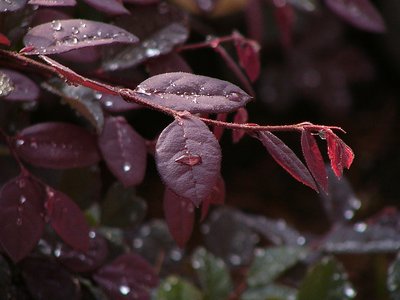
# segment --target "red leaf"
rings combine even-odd
[[[172,191],[170,189],[166,188],[164,195],[163,203],[164,211],[164,215],[170,232],[179,247],[183,248],[189,239],[191,235],[193,228],[195,216],[194,207],[193,203],[188,199],[182,197],[176,194]]]
[[[10,46],[11,42],[10,41],[4,34],[0,33],[0,45]]]
[[[220,126],[214,126],[213,131],[214,135],[219,142],[222,136],[224,131],[224,127]],[[228,113],[218,113],[217,116],[216,120],[219,121],[225,122],[227,118]]]
[[[155,272],[148,262],[141,257],[133,253],[129,253],[120,256],[110,263],[104,266],[94,274],[93,278],[107,293],[114,300],[127,300],[141,299],[145,300],[150,299],[150,288],[153,288],[157,286],[159,280]]]
[[[96,9],[109,15],[114,15],[112,16],[119,15],[130,14],[129,10],[127,10],[119,0],[84,0],[86,3]]]
[[[281,42],[284,47],[287,48],[291,47],[292,43],[292,35],[294,20],[294,12],[291,6],[287,4],[283,4],[285,5],[278,6],[276,7],[275,12],[275,16],[278,27],[279,27],[280,35]],[[284,3],[286,2],[281,2]]]
[[[39,54],[43,55],[50,54],[57,54],[85,47],[104,45],[114,43],[124,43],[133,44],[138,42],[138,38],[124,29],[105,23],[80,19],[69,19],[67,20],[55,20],[51,22],[39,25],[28,31],[23,40],[25,47],[33,47],[30,52],[25,52],[26,55]]]
[[[97,148],[95,136],[84,129],[75,125],[64,123],[48,122],[50,123],[42,123],[23,129],[15,138],[15,147],[18,155],[24,160],[36,166],[48,168],[63,169],[81,167],[92,165],[96,163],[101,159]]]
[[[306,161],[308,167],[315,180],[326,194],[328,193],[328,178],[323,158],[320,151],[317,143],[313,135],[307,130],[303,130],[301,137],[301,144],[304,157]]]
[[[76,203],[64,194],[47,186],[46,190],[47,194],[46,208],[51,225],[60,237],[68,244],[75,249],[83,251],[87,251],[89,247],[89,228],[84,215]]]
[[[264,131],[259,133],[258,137],[274,160],[290,174],[297,180],[306,185],[310,187],[318,192],[318,189],[313,178],[308,170],[292,150],[277,137],[268,131]]]
[[[44,193],[42,187],[32,179],[26,176],[22,175],[11,180],[4,185],[0,192],[0,239],[1,245],[14,262],[17,262],[29,254],[41,237],[44,229],[44,221],[42,217],[44,210]]]
[[[385,24],[379,11],[373,6],[369,0],[325,0],[326,5],[336,14],[343,19],[354,26],[364,30],[381,33],[386,31]]]
[[[260,45],[255,41],[250,40],[246,39],[239,34],[236,34],[235,44],[240,66],[245,70],[247,75],[253,83],[259,77],[260,71],[260,60],[259,55]]]
[[[351,148],[347,145],[335,134],[331,131],[325,131],[326,136],[328,149],[328,153],[331,163],[332,168],[336,176],[339,178],[342,176],[344,167],[349,169],[354,159],[354,154]]]
[[[126,186],[135,186],[141,183],[144,177],[146,169],[146,163],[147,151],[145,141],[126,121],[123,117],[110,117],[106,119],[103,131],[98,140],[100,150],[107,165],[111,172]]]
[[[201,219],[202,222],[206,217],[208,213],[210,204],[220,205],[224,204],[225,198],[225,184],[223,179],[222,176],[220,176],[210,195],[202,202]]]
[[[158,170],[165,184],[173,191],[180,196],[191,200],[197,207],[211,192],[212,188],[216,182],[220,172],[221,154],[221,150],[218,142],[205,124],[202,121],[190,115],[175,121],[163,130],[157,141],[155,157]]]
[[[247,123],[248,119],[248,113],[246,109],[244,108],[239,108],[237,112],[235,113],[234,118],[234,123],[242,124]],[[232,139],[233,143],[238,143],[246,133],[245,130],[238,129],[234,129],[232,132]]]

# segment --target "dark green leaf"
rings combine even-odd
[[[244,292],[241,296],[241,300],[261,300],[259,299],[266,300],[294,300],[296,296],[296,290],[292,288],[286,286],[274,284],[270,284],[266,286],[260,287],[250,288]]]
[[[156,291],[155,295],[152,300],[203,300],[202,296],[199,290],[192,284],[180,278],[174,276],[170,276],[162,282]]]

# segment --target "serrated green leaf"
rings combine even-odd
[[[196,272],[200,281],[200,283],[205,295],[204,299],[211,300],[217,300],[226,299],[233,287],[229,272],[226,265],[222,259],[216,257],[207,251],[203,248],[198,248],[192,256],[192,265]]]
[[[202,296],[200,292],[194,285],[187,281],[175,276],[170,276],[163,281],[157,289],[154,294],[155,296],[151,299],[156,300],[203,300]]]
[[[262,249],[257,249],[255,257],[250,267],[247,280],[248,287],[263,287],[271,283],[289,268],[293,266],[299,261],[305,258],[307,251],[305,247],[287,246],[280,247],[274,247]]]
[[[125,227],[129,226],[132,227],[139,224],[143,219],[146,213],[147,206],[144,200],[137,196],[134,188],[125,188],[121,183],[117,182],[108,190],[105,200],[101,204],[101,224],[106,226],[117,227]]]
[[[390,295],[391,300],[400,300],[400,257],[398,256],[395,261],[391,264],[388,270],[387,285],[388,290]]]
[[[292,300],[296,299],[296,290],[292,288],[282,285],[275,284],[271,284],[263,287],[248,288],[241,296],[241,300]]]
[[[357,294],[350,283],[347,279],[347,275],[344,271],[343,266],[333,258],[326,257],[312,268],[304,280],[300,287],[297,300],[344,300],[353,299]]]

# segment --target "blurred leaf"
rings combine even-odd
[[[101,204],[101,224],[106,226],[121,227],[131,226],[133,227],[139,224],[143,219],[146,213],[147,206],[144,200],[137,196],[134,188],[124,188],[122,184],[117,182],[111,186],[107,193],[105,200]]]
[[[297,300],[341,300],[352,299],[356,296],[356,292],[350,283],[347,279],[347,275],[344,270],[341,264],[333,258],[325,257],[317,264],[312,268],[302,283],[299,290]]]
[[[156,300],[203,300],[202,296],[200,292],[194,285],[187,281],[183,279],[174,276],[170,276],[163,281],[160,285],[156,291],[155,296],[151,299]]]
[[[79,280],[80,283],[82,288],[82,292],[83,292],[85,296],[84,297],[83,299],[92,300],[108,300],[108,298],[102,290],[98,287],[93,284],[90,280],[80,277]],[[90,296],[87,296],[91,298],[89,298],[85,297],[87,294],[88,292]]]
[[[196,271],[200,281],[202,287],[205,294],[205,299],[209,300],[213,300],[226,299],[230,292],[232,291],[233,287],[228,269],[222,259],[216,257],[207,251],[203,248],[198,248],[192,256],[192,266]]]
[[[394,300],[399,300],[400,298],[400,256],[398,255],[396,259],[390,266],[388,270],[387,285],[388,290],[390,294],[390,298]]]
[[[292,288],[286,286],[274,284],[270,284],[262,287],[255,287],[247,289],[241,296],[241,300],[261,300],[259,299],[268,300],[294,300],[296,296],[296,290]]]
[[[318,7],[318,1],[314,0],[288,0],[288,3],[292,4],[295,7],[305,11],[310,12],[315,11]]]
[[[272,282],[288,269],[293,266],[299,261],[305,258],[307,254],[307,250],[302,247],[288,247],[285,246],[281,247],[274,247],[262,249],[257,249],[256,252],[255,257],[250,267],[248,274],[247,283],[249,287],[264,286]]]

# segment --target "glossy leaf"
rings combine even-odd
[[[191,258],[192,266],[195,270],[199,279],[202,289],[205,295],[205,299],[212,300],[227,299],[230,293],[232,292],[233,286],[228,269],[224,262],[220,259],[208,252],[203,248],[198,248],[194,253]]]
[[[115,15],[130,14],[129,10],[126,9],[121,2],[122,1],[114,0],[84,0],[87,4],[96,9],[109,15]]]
[[[307,168],[304,165],[292,150],[278,138],[270,132],[267,131],[259,133],[258,137],[263,144],[266,148],[269,153],[279,165],[283,168],[297,180],[306,185],[317,191],[318,191],[315,182]]]
[[[30,253],[41,237],[44,229],[44,222],[43,218],[44,208],[44,193],[42,187],[35,181],[29,177],[22,175],[7,182],[2,188],[0,192],[0,242],[2,247],[15,263],[19,261]]]
[[[27,1],[28,0],[13,0],[5,1],[5,0],[0,2],[0,12],[10,12],[18,10],[22,8],[26,5]]]
[[[121,96],[117,95],[113,95],[105,93],[95,92],[95,97],[102,105],[104,109],[105,110],[112,113],[117,113],[124,112],[141,108],[141,106],[135,103],[130,103],[124,100]]]
[[[12,93],[14,89],[14,85],[12,81],[9,76],[2,71],[0,71],[0,99],[2,99]]]
[[[94,21],[79,19],[71,19],[67,20],[55,20],[51,22],[39,25],[31,29],[25,36],[23,40],[25,46],[30,48],[30,51],[26,51],[25,54],[40,54],[44,55],[61,53],[85,47],[103,45],[114,43],[128,43],[132,44],[138,42],[137,37],[121,28],[104,23]]]
[[[202,202],[201,213],[201,220],[203,221],[206,217],[208,213],[209,209],[209,206],[213,204],[216,205],[220,205],[224,204],[225,198],[225,183],[222,177],[223,176],[219,176],[217,182],[213,188],[211,194]]]
[[[26,76],[18,72],[12,70],[4,69],[0,69],[0,74],[5,74],[6,78],[0,76],[0,90],[2,91],[0,94],[2,96],[4,96],[3,100],[20,102],[33,101],[37,100],[39,96],[39,89],[36,83]],[[7,80],[7,76],[11,82],[12,91],[6,95],[3,95],[5,90],[7,91],[6,85],[10,84]]]
[[[204,76],[187,73],[178,72],[176,73],[167,73],[154,76],[139,84],[135,90],[135,96],[139,97],[151,102],[177,110],[186,111],[193,113],[214,113],[229,112],[237,109],[245,105],[252,98],[238,87],[229,82]]]
[[[149,289],[158,286],[158,277],[153,269],[144,259],[137,255],[132,253],[128,253],[120,256],[110,263],[104,266],[94,274],[94,279],[106,292],[112,299],[149,299]]]
[[[305,158],[308,168],[313,176],[317,184],[321,187],[322,191],[326,194],[328,193],[328,178],[325,166],[322,155],[320,151],[317,143],[312,133],[304,129],[301,134],[301,144],[304,158]]]
[[[261,299],[272,300],[287,300],[296,299],[296,295],[297,291],[293,288],[284,285],[278,284],[270,284],[265,286],[248,288],[241,296],[241,300],[257,300]]]
[[[195,209],[193,203],[188,199],[182,197],[176,194],[172,191],[166,187],[163,200],[164,214],[170,233],[180,248],[184,248],[191,235],[193,228],[195,216]]]
[[[309,12],[313,12],[313,11],[317,10],[318,6],[318,1],[314,0],[288,0],[288,3],[299,9]]]
[[[399,256],[396,257],[396,258],[391,264],[388,269],[387,284],[387,288],[391,297],[391,299],[395,300],[400,299],[400,263]]]
[[[257,249],[255,253],[255,257],[250,267],[247,277],[247,285],[250,287],[256,287],[265,286],[271,283],[287,270],[306,257],[307,253],[306,249],[302,247],[284,246],[280,247],[273,247],[262,249]]]
[[[245,70],[247,75],[253,83],[259,76],[260,72],[260,60],[259,56],[260,46],[257,42],[243,38],[240,34],[237,34],[237,38],[235,40],[236,51],[239,59],[239,63],[241,67]]]
[[[233,122],[238,124],[242,124],[247,123],[248,119],[248,113],[246,109],[242,107],[238,109],[234,116],[234,118]],[[242,139],[245,134],[245,131],[240,129],[234,129],[232,132],[232,139],[233,143],[237,143]]]
[[[356,27],[365,30],[373,32],[381,33],[386,30],[384,21],[381,15],[377,9],[373,5],[369,0],[325,0],[326,5],[336,14],[344,20]]]
[[[35,299],[48,299],[71,300],[77,300],[81,299],[81,292],[79,282],[70,274],[58,264],[50,259],[42,258],[30,258],[23,261],[22,266],[22,275],[31,294]]]
[[[221,150],[217,141],[206,125],[196,117],[188,115],[176,120],[163,130],[157,141],[155,157],[158,170],[163,181],[170,189],[180,196],[190,200],[197,206],[210,194],[220,174]]]
[[[336,176],[339,178],[343,175],[343,168],[349,169],[354,159],[354,154],[351,148],[347,145],[336,135],[330,131],[326,131],[326,137],[328,149],[328,153],[331,163],[332,168]]]
[[[28,3],[29,4],[33,5],[46,6],[75,6],[76,4],[76,0],[29,0]]]
[[[75,249],[83,251],[87,251],[89,246],[89,228],[84,215],[75,202],[64,194],[47,186],[46,191],[47,195],[46,208],[51,225],[60,237],[68,244]]]
[[[133,227],[141,223],[145,217],[147,206],[145,201],[136,195],[135,189],[131,188],[124,188],[120,183],[116,183],[111,186],[106,195],[106,198],[101,203],[101,224],[107,226],[120,227],[124,227],[128,226]]]
[[[98,140],[99,148],[106,163],[111,172],[126,186],[135,186],[141,183],[144,177],[146,169],[147,158],[147,153],[145,141],[127,122],[124,117],[108,117],[105,122],[105,125],[103,131]]]
[[[342,265],[333,258],[323,258],[322,261],[315,265],[310,271],[300,286],[297,299],[300,300],[319,300],[323,299],[330,300],[345,300],[352,299],[356,296],[356,292],[348,281],[347,276],[343,269]]]
[[[100,158],[96,145],[95,137],[84,129],[75,125],[64,123],[48,122],[50,123],[42,123],[23,129],[15,138],[15,145],[17,153],[22,159],[31,164],[36,166],[48,168],[61,169],[81,167],[92,165],[98,162]]]
[[[3,35],[5,34],[0,33],[0,45],[10,46],[11,43],[7,36]]]
[[[198,289],[190,282],[178,277],[170,276],[163,280],[160,285],[157,289],[155,293],[154,300],[188,300],[186,299],[195,300],[201,300],[203,299],[202,295]]]

